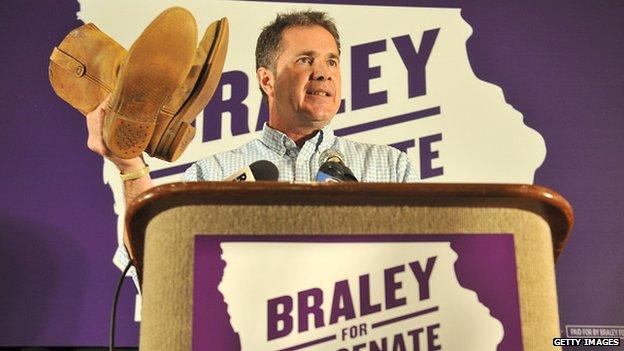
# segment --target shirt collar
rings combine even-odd
[[[296,148],[296,144],[286,134],[271,127],[265,122],[263,129],[261,141],[268,147],[273,150],[281,156],[285,154],[288,149]],[[333,131],[328,124],[320,130],[314,137],[306,141],[304,147],[309,144],[315,145],[314,146],[315,151],[323,151],[329,148],[333,145],[335,138]]]

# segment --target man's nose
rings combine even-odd
[[[313,71],[311,74],[310,79],[313,80],[320,80],[318,81],[330,80],[332,79],[330,71],[330,67],[325,63],[318,63],[314,65],[313,66]]]

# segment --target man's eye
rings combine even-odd
[[[329,60],[329,63],[328,61],[329,66],[333,67],[337,67],[338,66],[338,62],[335,60]]]
[[[311,58],[309,57],[302,57],[298,59],[300,63],[311,64],[313,62]]]

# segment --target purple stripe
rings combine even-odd
[[[414,312],[406,315],[393,318],[375,323],[372,324],[372,328],[375,328],[383,326],[408,319],[422,315],[435,312],[439,310],[437,306],[431,308]]]
[[[407,149],[415,146],[415,142],[412,138],[412,140],[408,140],[401,142],[390,144],[388,145],[395,148],[403,152],[407,152]]]
[[[325,337],[320,339],[314,340],[301,344],[278,350],[281,351],[291,351],[298,350],[311,346],[319,344],[336,339],[336,335],[330,335],[332,336]]]
[[[256,2],[271,2],[290,3],[329,4],[352,5],[379,6],[415,7],[444,8],[461,8],[461,1],[457,0],[358,0],[291,0],[244,0],[242,1]],[[240,1],[242,0],[229,0],[232,1]]]
[[[430,108],[397,116],[396,116],[361,124],[340,129],[335,131],[334,134],[338,136],[343,136],[371,130],[393,125],[440,114],[440,106]]]
[[[184,164],[168,168],[150,172],[150,175],[152,179],[154,179],[158,178],[175,174],[182,173],[189,167],[194,163],[187,163],[185,164]]]

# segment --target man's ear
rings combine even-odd
[[[270,97],[274,97],[274,85],[275,79],[274,75],[272,71],[265,67],[260,67],[256,70],[258,82],[262,90]]]

